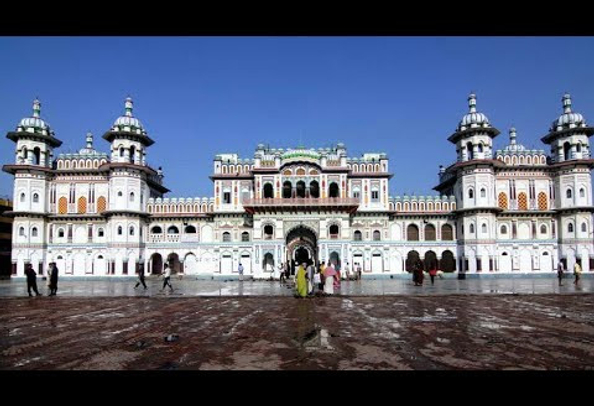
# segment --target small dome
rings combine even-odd
[[[133,103],[132,98],[128,97],[125,102],[125,114],[117,118],[113,126],[115,130],[121,131],[128,127],[132,131],[137,132],[138,130],[143,133],[146,133],[141,123],[137,118],[133,117]]]
[[[470,128],[486,127],[490,127],[489,121],[486,115],[476,111],[476,95],[473,93],[471,93],[468,98],[469,106],[469,113],[464,115],[458,126],[457,131],[463,131]]]
[[[509,129],[510,144],[504,148],[504,151],[524,151],[525,147],[521,144],[517,144],[516,140],[517,134],[517,130],[513,127]]]
[[[586,127],[587,125],[583,116],[579,113],[573,113],[571,107],[572,103],[570,94],[567,93],[563,96],[562,100],[564,112],[561,116],[552,123],[550,131],[561,131],[567,129],[578,127]]]
[[[40,118],[40,114],[41,104],[39,100],[35,99],[33,103],[33,115],[30,117],[26,117],[22,119],[19,123],[17,127],[17,131],[24,131],[29,132],[40,133],[45,135],[49,135],[53,136],[53,132],[50,127],[49,123]]]

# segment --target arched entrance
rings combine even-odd
[[[167,258],[167,262],[170,268],[172,273],[176,274],[182,272],[180,260],[179,262],[179,256],[175,253],[171,253]]]
[[[437,269],[438,266],[437,261],[437,257],[435,253],[435,252],[430,250],[425,253],[424,260],[424,269],[427,270],[433,269]]]
[[[333,263],[335,267],[335,269],[339,270],[342,269],[341,264],[340,256],[338,252],[335,251],[330,254],[329,261],[332,265]]]
[[[151,274],[155,275],[160,274],[162,273],[163,269],[163,263],[162,256],[158,253],[156,253],[151,256],[150,264],[151,268]]]
[[[294,273],[295,266],[301,263],[313,264],[317,266],[318,262],[317,237],[314,231],[304,226],[298,226],[289,231],[286,238],[286,261],[288,261],[291,266],[291,273]]]
[[[454,256],[452,252],[448,250],[447,250],[442,253],[442,257],[440,263],[440,267],[443,272],[454,272],[456,268],[456,262],[454,258]]]
[[[413,271],[413,268],[416,263],[420,261],[420,257],[418,252],[413,250],[408,253],[406,261],[406,271],[410,273],[411,272]]]

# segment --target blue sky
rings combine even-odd
[[[171,190],[170,197],[212,196],[212,160],[217,153],[233,152],[250,159],[258,142],[285,148],[301,144],[316,148],[344,142],[351,157],[367,152],[388,152],[393,178],[390,183],[391,194],[434,194],[439,164],[450,165],[455,159],[455,146],[446,140],[467,110],[467,96],[471,90],[478,95],[478,107],[502,133],[495,139],[495,148],[507,146],[509,126],[514,125],[518,131],[518,141],[529,147],[549,149],[539,141],[561,112],[561,97],[566,90],[572,94],[574,108],[594,124],[594,38],[566,37],[31,37],[4,37],[0,39],[0,130],[3,134],[14,129],[20,119],[31,114],[32,101],[37,95],[42,103],[42,115],[64,143],[57,153],[82,149],[86,132],[94,132],[96,149],[108,151],[108,143],[100,137],[122,113],[125,96],[133,96],[135,113],[156,143],[148,150],[148,161],[153,167],[163,166],[166,184]],[[1,137],[0,162],[13,163],[14,142]],[[12,175],[0,174],[0,195],[12,195]]]

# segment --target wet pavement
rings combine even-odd
[[[111,370],[165,369],[234,370],[269,369],[273,370],[362,369],[366,370],[519,369],[594,369],[594,295],[568,292],[561,294],[474,295],[470,294],[375,296],[342,296],[299,299],[278,296],[262,297],[235,296],[223,297],[138,297],[86,298],[62,296],[37,298],[0,298],[0,369]],[[515,287],[528,289],[529,284],[521,284]]]
[[[501,294],[594,293],[594,278],[589,276],[581,279],[579,285],[575,287],[572,275],[567,275],[562,287],[558,285],[558,281],[555,277],[521,278],[487,278],[459,280],[453,278],[437,279],[432,287],[428,277],[422,287],[415,287],[410,279],[394,279],[351,281],[343,281],[339,292],[341,296],[437,295],[460,294]],[[137,279],[131,278],[92,280],[60,278],[59,283],[58,295],[70,297],[116,297],[120,296],[147,297],[186,297],[199,296],[203,297],[272,296],[293,296],[293,290],[277,281],[230,281],[198,280],[189,277],[173,278],[171,282],[175,290],[170,293],[169,288],[161,292],[162,279],[151,277],[146,279],[149,289],[145,290],[141,287],[134,289]],[[0,280],[0,297],[18,297],[27,296],[25,279],[19,280]],[[38,279],[38,287],[41,294],[47,294],[46,281]]]

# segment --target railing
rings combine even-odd
[[[250,199],[244,199],[243,206],[261,207],[266,206],[279,206],[283,207],[298,206],[332,206],[355,205],[359,205],[360,203],[358,198],[254,198]]]
[[[164,242],[169,243],[175,243],[180,242],[180,235],[178,234],[150,234],[148,239],[149,243],[160,243]]]

